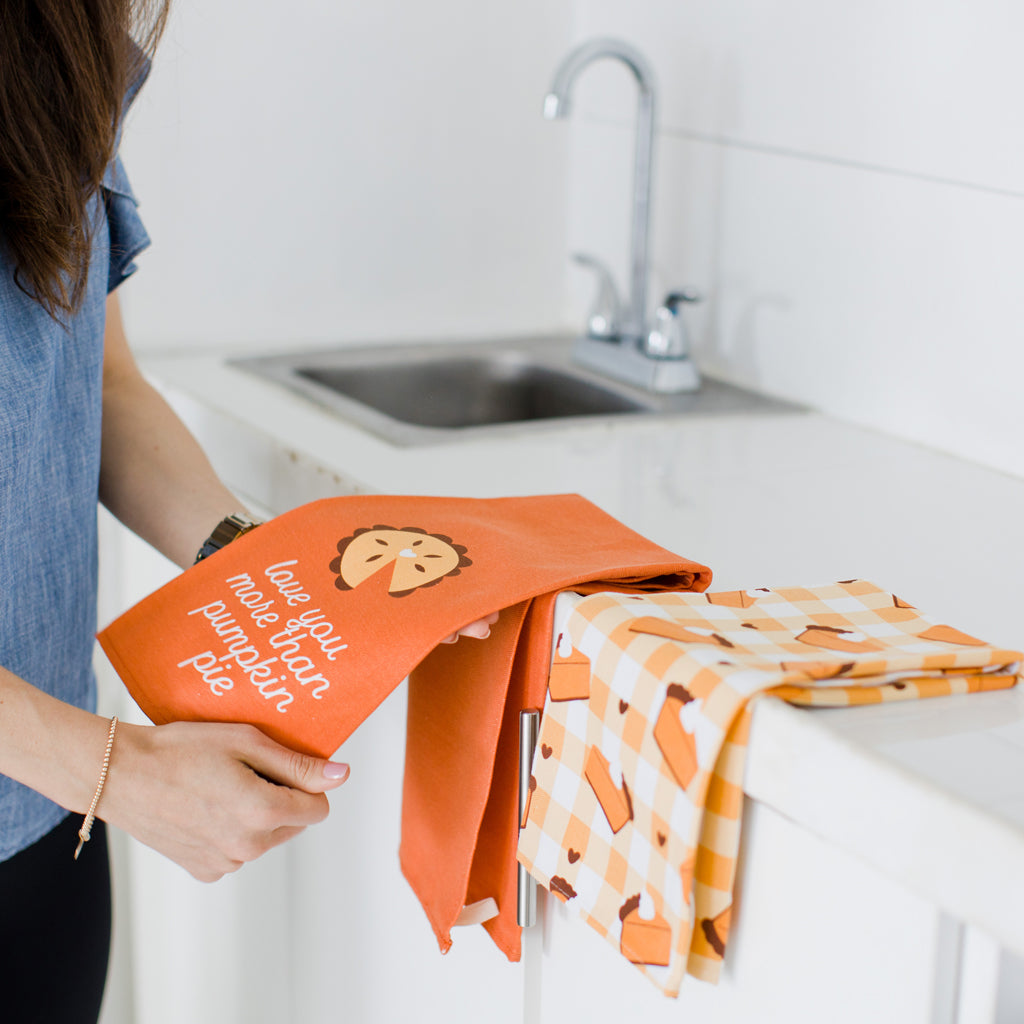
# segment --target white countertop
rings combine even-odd
[[[867,578],[920,607],[925,613],[994,643],[1024,650],[1024,481],[812,413],[609,422],[507,433],[431,447],[397,448],[320,411],[305,400],[206,355],[144,359],[145,368],[192,427],[232,487],[273,511],[337,493],[377,492],[480,496],[573,491],[582,494],[633,528],[674,551],[711,566],[718,589],[822,583],[855,577]],[[852,852],[958,919],[980,926],[1017,954],[1024,954],[1024,885],[1016,876],[1024,860],[1024,687],[1009,691],[856,709],[807,711],[765,699],[757,708],[747,764],[746,792],[816,834]]]

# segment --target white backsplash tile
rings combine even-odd
[[[627,4],[611,0],[576,0],[576,36],[617,35],[630,40],[650,57],[661,85],[662,123],[674,129],[721,136],[741,142],[791,150],[830,159],[854,161],[1024,192],[1024,131],[1009,99],[1024,92],[1024,68],[1017,56],[1024,29],[1024,8],[1002,1],[869,0],[854,5],[837,0],[721,0],[717,2],[650,0]],[[587,83],[593,110],[626,118],[632,108],[627,92],[604,70]]]
[[[656,145],[652,235],[652,302],[679,285],[696,286],[707,302],[686,309],[700,364],[714,373],[1015,474],[1024,473],[1024,413],[1019,402],[1024,353],[1016,341],[1024,315],[1021,281],[1024,263],[1024,129],[1007,119],[1007,96],[1024,94],[1024,70],[1009,52],[1024,26],[1024,12],[1003,3],[924,5],[923,0],[858,5],[756,2],[615,4],[607,0],[577,0],[576,38],[616,34],[645,50],[661,82],[660,130]],[[569,250],[584,249],[609,261],[622,283],[627,259],[634,86],[625,70],[606,60],[582,74],[571,137]],[[592,293],[589,279],[570,274],[571,321],[581,323]]]

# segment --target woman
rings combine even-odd
[[[115,289],[134,268],[131,260],[148,242],[116,153],[124,112],[143,80],[166,16],[166,3],[135,0],[4,0],[0,7],[0,793],[0,1016],[9,1021],[95,1022],[102,996],[109,942],[110,893],[103,825],[98,821],[83,849],[80,818],[98,795],[97,815],[178,862],[200,880],[214,880],[327,816],[326,792],[344,782],[349,767],[289,751],[248,726],[185,723],[156,727],[117,725],[95,714],[95,684],[90,668],[95,623],[96,494],[119,519],[182,567],[191,565],[216,526],[242,511],[179,420],[139,373],[124,336]],[[465,632],[484,636],[487,624],[475,623]]]

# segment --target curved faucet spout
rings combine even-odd
[[[646,299],[655,102],[655,86],[653,73],[645,57],[627,42],[611,38],[595,38],[581,45],[568,54],[556,71],[550,90],[544,101],[544,116],[550,119],[568,116],[570,106],[570,93],[576,76],[593,61],[603,58],[618,59],[630,68],[637,80],[639,89],[635,136],[631,255],[630,302],[621,340],[639,343],[646,335]]]

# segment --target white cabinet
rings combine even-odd
[[[534,1011],[529,1024],[560,1024],[569,1020],[655,1024],[687,1020],[710,1024],[821,1024],[932,1024],[936,985],[933,965],[940,934],[940,916],[935,910],[848,855],[820,841],[768,807],[747,800],[732,933],[720,982],[716,987],[688,977],[677,1000],[666,998],[607,943],[555,899],[546,898],[544,919],[528,942],[527,1004]]]
[[[706,1024],[862,1024],[1016,1024],[1024,1018],[1021,964],[1004,950],[1024,951],[1016,871],[1024,838],[1024,694],[967,698],[973,721],[958,707],[927,701],[926,731],[939,737],[967,732],[1021,771],[1000,771],[1003,805],[989,807],[988,768],[974,763],[978,787],[956,790],[908,747],[904,764],[887,759],[877,731],[905,738],[911,712],[841,718],[851,729],[796,728],[794,715],[775,714],[758,753],[752,736],[736,910],[721,983],[716,988],[688,978],[678,999],[667,999],[591,929],[555,900],[542,901],[541,923],[525,935],[523,963],[509,965],[479,927],[456,932],[453,951],[442,958],[422,910],[398,870],[405,689],[400,687],[343,747],[353,776],[332,798],[331,819],[211,890],[138,849],[127,859],[136,1015],[110,1018],[104,1024],[207,1024],[421,1020],[541,1024],[697,1021]],[[209,360],[162,365],[180,409],[231,484],[264,505],[280,509],[345,491],[494,494],[576,489],[642,532],[712,563],[722,584],[819,582],[859,573],[908,596],[920,596],[938,616],[1011,645],[1020,631],[1018,581],[1024,573],[1024,555],[1011,546],[1001,553],[1003,584],[988,577],[974,537],[1010,537],[1024,514],[1024,483],[815,417],[769,422],[727,420],[547,438],[477,444],[432,451],[391,449]],[[115,561],[121,580],[146,576],[139,551],[125,547]],[[836,465],[837,491],[820,494],[822,457]],[[892,529],[892,507],[921,527],[911,535]],[[806,544],[807,536],[843,538],[832,545]],[[936,573],[934,552],[957,571]],[[971,594],[986,595],[983,622]],[[122,930],[120,977],[128,977]],[[995,727],[1001,746],[981,740]],[[962,530],[967,512],[981,525]],[[965,509],[949,497],[967,494]]]
[[[118,897],[115,954],[104,1024],[333,1024],[339,1021],[382,1022],[434,1019],[455,1024],[520,1024],[523,1020],[523,964],[509,964],[480,927],[455,929],[453,950],[442,957],[424,912],[400,872],[398,856],[404,748],[406,691],[404,683],[366,721],[337,755],[352,764],[351,778],[332,795],[329,819],[214,885],[200,884],[171,862],[121,835],[115,835],[114,852]],[[154,590],[176,570],[109,521],[104,522],[103,617]],[[107,671],[103,673],[103,703],[123,717],[144,721]]]
[[[523,964],[509,964],[481,927],[455,928],[452,949],[443,957],[424,912],[400,871],[398,859],[405,723],[406,689],[403,683],[343,745],[338,758],[352,764],[350,780],[331,796],[332,812],[327,821],[311,829],[289,846],[287,885],[292,958],[292,1017],[294,1024],[335,1024],[339,1021],[392,1022],[433,1020],[465,1024],[520,1024],[523,1019]]]

